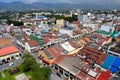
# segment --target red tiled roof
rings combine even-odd
[[[85,47],[86,49],[96,53],[99,54],[103,53],[101,52],[103,51],[96,50],[95,48],[89,47]]]
[[[111,76],[111,72],[109,71],[105,71],[107,72],[102,72],[99,76],[97,80],[109,80],[109,79]]]
[[[19,52],[19,50],[14,46],[10,46],[0,49],[0,56],[3,56],[14,53]]]
[[[80,53],[78,54],[87,55],[87,57],[88,57],[96,61],[97,64],[101,65],[103,63],[107,56],[107,54],[105,54],[101,51],[95,49],[87,46],[86,46],[78,52]]]
[[[33,40],[29,40],[28,43],[30,46],[30,47],[37,46],[39,45],[37,41]]]

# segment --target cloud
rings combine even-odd
[[[80,3],[89,3],[102,4],[120,4],[120,0],[58,0],[61,2],[66,2],[75,4]],[[51,0],[51,1],[52,1],[53,0]]]
[[[72,3],[72,1],[70,0],[60,0],[60,2],[67,3]]]
[[[29,3],[40,2],[40,0],[26,0],[26,3]]]

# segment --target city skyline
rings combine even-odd
[[[84,3],[90,3],[99,4],[120,4],[120,0],[114,0],[114,3],[113,2],[113,0],[48,0],[50,1],[46,0],[4,0],[0,1],[1,2],[11,2],[18,1],[28,3],[40,2],[47,3],[69,3],[73,4]]]

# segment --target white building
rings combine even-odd
[[[74,35],[73,34],[73,30],[63,29],[59,29],[59,33],[62,34],[68,34],[70,36]]]

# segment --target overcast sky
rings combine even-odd
[[[103,4],[120,4],[120,0],[0,0],[0,2],[7,2],[20,1],[27,3],[39,2],[50,3],[57,3],[61,2],[66,3],[70,3],[74,4],[79,3],[86,3],[90,2],[90,3]]]

